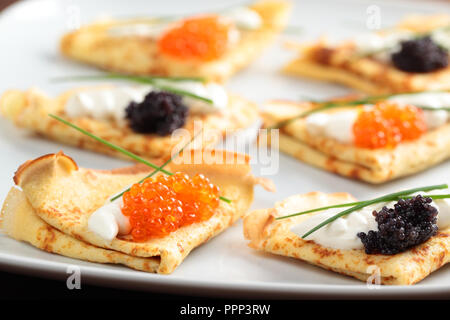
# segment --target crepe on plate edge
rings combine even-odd
[[[343,250],[324,247],[312,241],[302,239],[290,231],[291,227],[307,218],[311,214],[280,220],[274,220],[279,215],[275,209],[265,209],[252,212],[244,217],[244,236],[249,241],[249,246],[254,249],[301,260],[320,267],[342,274],[351,276],[366,282],[373,274],[375,267],[379,268],[381,284],[400,285],[411,285],[421,280],[450,261],[450,228],[440,231],[426,242],[404,252],[394,255],[368,255],[362,250]],[[295,196],[301,204],[297,209],[301,211],[329,205],[354,201],[353,197],[347,193],[340,193],[326,194],[319,192],[312,192],[307,194]]]

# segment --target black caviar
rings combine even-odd
[[[401,42],[401,46],[400,50],[391,56],[393,64],[399,69],[403,71],[409,72],[424,73],[434,71],[448,66],[448,54],[447,50],[439,46],[428,36],[419,38]]]
[[[430,204],[433,199],[419,195],[410,199],[400,200],[390,209],[383,207],[379,212],[375,211],[373,213],[378,224],[378,231],[371,230],[367,234],[363,232],[356,234],[361,240],[365,248],[366,254],[383,254],[390,255],[402,252],[414,246],[424,242],[437,233],[438,227],[436,223],[438,210]]]
[[[126,109],[126,119],[128,119],[130,127],[136,132],[141,133],[155,133],[162,136],[170,134],[176,129],[181,127],[185,124],[188,113],[188,107],[184,104],[181,96],[171,93],[163,91],[152,91],[144,97],[144,99],[141,103],[131,102],[129,106]]]

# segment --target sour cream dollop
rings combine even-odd
[[[414,36],[411,32],[403,31],[398,31],[396,32],[390,32],[385,34],[373,33],[365,34],[358,36],[354,39],[355,48],[358,53],[362,54],[371,53],[375,53],[386,50],[387,51],[375,56],[381,60],[388,60],[390,53],[399,49],[400,42],[405,41],[410,39]]]
[[[82,117],[91,117],[100,120],[114,120],[121,123],[125,120],[125,108],[133,101],[139,103],[143,101],[144,97],[153,89],[151,86],[116,86],[116,87],[88,90],[79,92],[72,95],[65,104],[65,111],[68,116],[73,118]]]
[[[123,204],[122,197],[112,202],[108,200],[106,204],[95,211],[91,215],[88,220],[88,229],[96,234],[105,240],[110,241],[115,238],[118,234],[122,235],[126,235],[131,231],[131,227],[128,218],[122,214],[121,208]]]
[[[314,113],[306,118],[306,125],[308,132],[312,135],[320,135],[333,138],[344,144],[350,144],[354,141],[353,126],[358,115],[357,110],[349,110],[335,113]]]
[[[260,15],[255,11],[247,7],[236,7],[227,11],[223,16],[229,18],[235,23],[238,28],[241,28],[251,30],[259,29],[263,25],[263,21]]]

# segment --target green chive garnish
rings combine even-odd
[[[342,204],[334,205],[312,209],[288,215],[275,218],[275,220],[280,220],[289,218],[315,212],[323,211],[329,209],[345,207],[348,207],[358,205],[363,203],[366,201],[361,201],[357,202],[351,202]],[[450,198],[450,194],[443,194],[441,195],[427,195],[425,196],[434,199],[443,199]],[[390,199],[386,199],[385,202],[392,201],[397,201],[401,199],[407,199],[414,198],[411,196],[401,196],[396,198]]]
[[[171,157],[158,168],[142,179],[137,183],[143,183],[146,179],[150,178],[159,172],[181,153],[186,147],[192,143],[203,130],[200,130],[196,135],[178,151],[177,151],[175,155]],[[121,197],[124,193],[129,191],[130,189],[131,188],[127,188],[126,190],[115,196],[110,199],[111,202]]]
[[[424,106],[416,106],[419,108],[425,110],[433,111],[437,111],[442,110],[450,112],[450,108],[448,107],[444,107],[436,108]]]
[[[203,101],[209,104],[214,103],[211,99],[201,96],[195,94],[191,92],[176,88],[171,86],[167,84],[161,84],[160,81],[171,82],[193,81],[200,82],[204,82],[204,78],[190,77],[173,77],[151,76],[135,76],[111,73],[103,75],[95,75],[77,76],[54,78],[51,80],[58,81],[78,81],[101,80],[125,80],[143,84],[148,84],[153,86],[161,90]]]
[[[404,197],[416,192],[423,192],[440,189],[444,189],[448,188],[448,184],[441,184],[439,185],[428,186],[410,189],[390,194],[370,200],[365,201],[357,202],[357,204],[327,219],[315,227],[310,230],[302,236],[303,239],[319,229],[343,216],[347,215],[353,212],[373,204],[383,202],[387,202]],[[323,207],[328,209],[333,208],[338,208],[346,205],[339,205],[333,206]],[[320,211],[325,209],[319,208],[315,211]],[[304,214],[301,212],[295,215]],[[280,217],[277,219],[284,218],[285,217]],[[440,195],[441,198],[445,195]],[[293,214],[289,216],[294,216]]]
[[[112,73],[105,73],[107,74],[93,75],[82,75],[62,77],[56,77],[49,79],[54,82],[79,81],[86,81],[93,80],[91,81],[102,80],[128,80],[136,82],[145,83],[151,83],[156,80],[164,80],[178,82],[182,81],[186,81],[205,82],[206,79],[199,77],[179,77],[159,76],[155,75],[143,76],[128,75],[124,74]]]
[[[142,163],[158,171],[162,172],[167,175],[172,175],[174,174],[162,168],[165,164],[161,167],[157,166],[135,154],[124,149],[95,135],[79,127],[74,124],[59,117],[53,114],[47,114],[52,118],[67,125],[83,134],[88,136],[101,143],[123,154],[124,154],[138,162]],[[231,203],[231,200],[224,197],[220,197],[221,200],[227,203]]]

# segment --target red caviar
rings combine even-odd
[[[123,202],[122,213],[129,218],[131,229],[131,235],[135,241],[144,241],[153,237],[162,237],[174,231],[183,226],[209,219],[219,204],[219,188],[210,182],[209,179],[201,175],[196,175],[192,179],[187,175],[180,172],[170,176],[161,175],[154,179],[147,179],[142,183],[134,184],[123,196]]]
[[[400,106],[394,103],[386,102],[379,102],[372,108],[363,109],[360,113],[353,127],[353,131],[355,139],[355,146],[372,149],[383,148],[392,148],[402,141],[414,140],[420,137],[427,130],[424,115],[422,110],[412,105]]]
[[[196,17],[184,20],[179,26],[176,26],[169,30],[159,39],[158,44],[159,50],[164,53],[173,57],[185,60],[191,59],[195,59],[203,61],[208,61],[213,60],[219,57],[224,53],[228,46],[231,24],[223,21],[219,16],[213,15]]]

